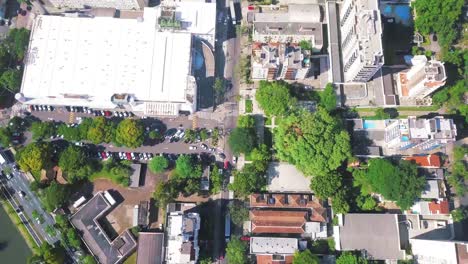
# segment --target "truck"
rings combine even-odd
[[[226,243],[230,241],[231,231],[231,220],[229,212],[227,212],[225,216],[225,239]]]

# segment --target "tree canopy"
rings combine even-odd
[[[231,133],[228,139],[229,146],[231,147],[231,151],[236,155],[242,154],[240,153],[246,154],[250,153],[254,148],[257,140],[255,132],[250,128],[236,127]]]
[[[241,201],[235,200],[228,205],[228,207],[232,222],[237,226],[242,227],[244,222],[245,220],[246,222],[249,218],[249,210]]]
[[[427,35],[431,33],[436,33],[440,43],[444,48],[452,45],[458,36],[457,26],[461,17],[462,9],[464,4],[464,0],[446,0],[442,1],[426,0],[416,0],[413,4],[416,13],[415,20],[415,26],[418,31],[424,35]]]
[[[388,200],[396,201],[396,204],[405,210],[411,207],[416,199],[420,197],[426,183],[426,181],[423,177],[419,177],[416,164],[403,160],[396,164],[386,159],[373,159],[369,161],[369,166],[363,179],[358,179],[357,184],[370,187],[373,191],[381,194]]]
[[[87,129],[87,139],[95,144],[99,144],[104,142],[108,143],[112,141],[114,134],[114,124],[102,116],[94,118],[90,124],[84,124]],[[121,131],[127,132],[122,127]],[[126,144],[120,143],[124,146]],[[121,135],[125,132],[121,132]],[[129,120],[131,119],[126,119]],[[120,123],[119,126],[120,128]]]
[[[191,156],[189,155],[180,155],[176,161],[176,168],[175,168],[177,175],[183,178],[196,178],[201,176],[202,172],[201,167],[199,164],[195,164]]]
[[[328,83],[325,88],[320,94],[320,101],[319,105],[320,105],[326,109],[327,111],[331,111],[335,109],[337,104],[336,94],[335,93],[333,85],[334,84]]]
[[[226,254],[228,262],[228,263],[233,264],[243,264],[247,263],[247,258],[246,253],[247,249],[247,245],[243,242],[237,237],[232,237],[228,244],[227,243]]]
[[[264,187],[266,183],[266,179],[265,174],[257,170],[255,162],[244,165],[242,170],[233,172],[234,176],[234,182],[229,185],[229,189],[234,191],[239,196],[244,197],[256,191],[260,190]]]
[[[38,172],[45,168],[48,168],[50,164],[51,154],[51,150],[49,144],[41,142],[36,142],[29,144],[23,148],[18,151],[16,155],[16,160],[21,169],[26,172]]]
[[[47,243],[43,243],[34,255],[28,259],[28,264],[42,263],[47,264],[61,264],[66,262],[66,254],[64,249],[60,246],[51,246],[51,245]]]
[[[256,93],[256,99],[260,106],[264,111],[266,115],[273,116],[281,116],[286,114],[289,110],[289,109],[295,105],[296,101],[290,93],[290,89],[289,85],[285,82],[281,82],[277,81],[274,82],[260,81],[259,88]]]
[[[17,29],[15,28],[10,30],[8,36],[6,40],[6,42],[10,50],[13,51],[13,55],[15,56],[16,60],[20,61],[24,59],[25,52],[28,46],[29,42],[30,35],[30,31],[24,28]]]
[[[140,120],[130,119],[125,119],[119,123],[116,130],[115,139],[115,143],[121,145],[126,146],[131,148],[135,148],[141,146],[144,140],[144,129],[142,124]]]
[[[0,76],[0,85],[11,92],[14,93],[18,92],[21,85],[22,75],[22,70],[20,69],[7,69],[7,70],[3,72]]]
[[[84,179],[91,175],[95,170],[95,169],[83,150],[79,147],[71,145],[65,149],[62,153],[60,153],[58,165],[66,174],[68,180],[73,182],[79,179]]]
[[[360,256],[358,256],[352,252],[346,251],[345,250],[336,260],[336,264],[366,264],[368,263],[366,259],[365,259]]]
[[[51,212],[57,208],[61,207],[65,204],[69,197],[68,196],[69,192],[68,191],[67,185],[65,185],[59,184],[54,181],[44,190],[44,192],[41,198],[42,198],[42,202],[44,206],[47,211]]]
[[[293,262],[293,264],[318,264],[320,263],[318,257],[311,253],[312,252],[308,249],[307,249],[303,251],[296,251],[294,255]]]
[[[350,137],[348,133],[342,127],[341,121],[332,116],[323,108],[319,107],[315,113],[311,113],[307,111],[301,111],[290,115],[283,120],[275,130],[274,139],[275,144],[274,146],[277,151],[277,157],[282,160],[286,161],[297,166],[297,168],[307,175],[321,175],[326,174],[338,168],[347,158],[351,156]]]
[[[31,126],[32,138],[36,140],[38,139],[42,139],[51,137],[51,136],[55,135],[55,124],[52,122],[48,122],[36,121],[31,124]]]
[[[176,197],[178,196],[179,192],[176,188],[176,186],[170,181],[166,181],[168,182],[160,182],[155,186],[155,190],[153,193],[153,197],[155,201],[156,205],[157,205],[162,208],[166,208],[165,207],[168,203],[173,202]]]
[[[350,205],[348,201],[349,199],[349,190],[346,188],[342,188],[338,190],[337,190],[335,194],[333,195],[332,200],[332,207],[335,213],[342,213],[344,214],[349,212],[350,210]]]
[[[168,168],[169,164],[168,160],[163,156],[156,156],[149,161],[148,167],[152,173],[158,174],[163,172]]]
[[[336,192],[337,190],[341,188],[342,184],[342,180],[341,175],[337,172],[331,172],[326,174],[314,176],[312,180],[311,181],[311,188],[317,196],[323,199],[326,199],[333,196]]]

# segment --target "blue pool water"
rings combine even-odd
[[[401,141],[406,142],[404,141],[409,141],[409,137],[407,136],[402,136],[401,139]]]
[[[405,25],[410,25],[412,22],[411,8],[407,5],[395,4],[384,4],[385,7],[383,9],[383,15],[386,17],[393,17],[397,23],[401,23]]]
[[[367,120],[363,120],[363,128],[366,129],[372,129],[376,128],[376,124],[374,122]]]

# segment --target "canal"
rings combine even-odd
[[[21,235],[4,210],[2,206],[0,206],[0,263],[14,263],[23,264],[27,263],[27,258],[32,255],[31,251],[24,240]]]

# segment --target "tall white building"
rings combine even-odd
[[[345,82],[368,82],[378,70],[383,66],[384,62],[383,50],[381,41],[382,35],[382,31],[380,13],[377,0],[344,0],[340,7],[340,22],[339,26],[341,30],[341,57],[343,68]]]
[[[47,0],[51,5],[57,8],[85,8],[89,7],[106,8],[113,8],[125,10],[137,10],[142,9],[148,5],[148,0]]]

